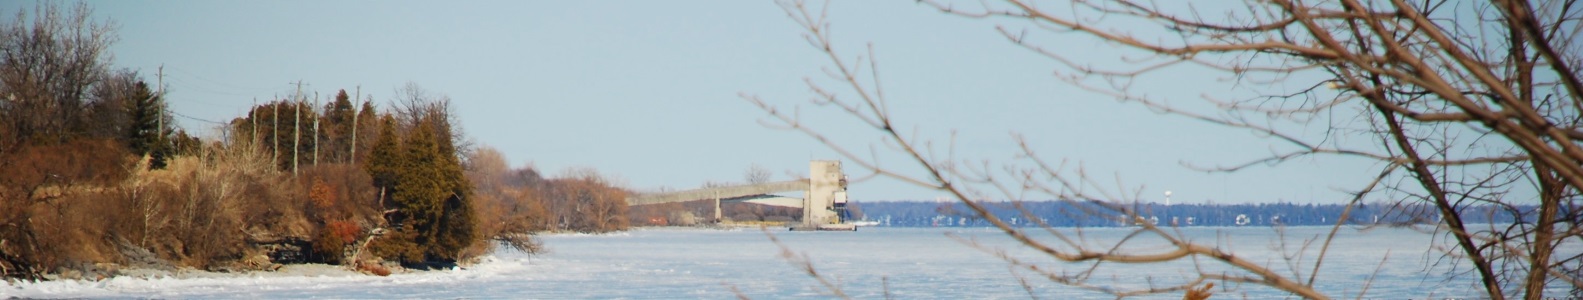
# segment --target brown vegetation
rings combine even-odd
[[[93,196],[106,193],[106,189],[98,188],[125,178],[131,159],[117,142],[102,140],[78,140],[55,145],[38,145],[26,146],[0,157],[0,182],[0,271],[3,275],[31,277],[59,266],[83,261],[77,257],[102,258],[106,247],[69,247],[83,241],[96,241],[88,244],[98,244],[99,232],[114,228],[101,224],[80,227],[70,225],[106,213],[116,213],[115,209],[90,200]]]
[[[476,152],[466,143],[447,99],[409,84],[385,113],[340,91],[322,108],[299,96],[257,105],[222,128],[224,139],[205,142],[189,136],[171,122],[162,87],[148,85],[135,71],[109,71],[108,44],[115,39],[112,27],[87,19],[92,14],[85,4],[67,12],[47,2],[32,12],[20,11],[10,24],[0,24],[0,269],[0,277],[38,279],[70,269],[87,270],[102,262],[163,269],[185,267],[215,270],[269,270],[281,263],[319,262],[343,265],[372,274],[389,275],[381,260],[395,260],[409,266],[459,263],[493,250],[493,239],[530,253],[542,248],[530,235],[545,230],[604,232],[626,229],[625,192],[593,171],[577,171],[561,178],[543,179],[532,168],[508,169],[500,152],[486,148]]]
[[[1212,290],[1214,286],[1214,283],[1210,282],[1201,286],[1187,289],[1183,297],[1183,300],[1205,300],[1210,298],[1213,294]]]
[[[543,178],[537,170],[530,166],[513,169],[507,167],[504,158],[498,151],[488,147],[480,147],[469,158],[469,178],[475,178],[476,197],[481,208],[491,208],[479,218],[489,224],[484,226],[488,236],[510,243],[513,236],[523,236],[540,231],[609,232],[623,230],[630,226],[626,202],[627,192],[602,175],[590,169],[573,170],[558,178]]]

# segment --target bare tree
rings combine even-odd
[[[1435,210],[1395,212],[1416,219],[1419,228],[1447,236],[1455,245],[1444,254],[1467,264],[1489,299],[1542,298],[1547,287],[1568,286],[1578,293],[1583,253],[1556,252],[1563,243],[1583,241],[1578,191],[1583,185],[1583,146],[1573,139],[1583,138],[1582,47],[1576,41],[1583,26],[1577,1],[1492,1],[1485,3],[1427,0],[1252,1],[1226,9],[1205,11],[1188,4],[1122,0],[1041,2],[1013,0],[964,4],[925,1],[928,6],[951,15],[1015,24],[997,26],[998,32],[1013,43],[1059,63],[1058,80],[1155,111],[1259,133],[1294,150],[1226,165],[1197,168],[1210,172],[1229,172],[1260,164],[1278,164],[1299,157],[1356,156],[1381,162],[1379,171],[1357,175],[1374,180],[1350,193],[1353,205],[1368,197],[1388,197],[1399,204],[1424,203]],[[1218,245],[1200,244],[1144,221],[1133,235],[1161,238],[1173,247],[1160,252],[1117,251],[1123,242],[1098,246],[1069,231],[1045,228],[1056,240],[1033,239],[1025,230],[1008,225],[976,201],[993,191],[1013,200],[1037,195],[1091,204],[1087,216],[1137,218],[1144,216],[1125,205],[1136,200],[1128,190],[1104,187],[1076,163],[1047,161],[1019,135],[1020,155],[1001,169],[986,163],[969,163],[936,151],[931,142],[897,131],[884,93],[872,48],[854,61],[833,44],[823,8],[811,8],[799,1],[781,4],[806,32],[804,37],[831,60],[828,70],[839,90],[809,79],[816,105],[834,107],[885,134],[889,149],[923,168],[922,174],[897,171],[832,141],[788,112],[753,95],[742,96],[765,110],[776,124],[814,136],[859,166],[880,175],[947,192],[1018,242],[1056,260],[1089,265],[1088,271],[1057,273],[1006,255],[1007,261],[1057,282],[1122,296],[1183,291],[1205,281],[1261,284],[1307,298],[1329,298],[1313,287],[1330,241],[1347,220],[1344,212],[1307,265],[1290,264],[1286,273],[1247,260]],[[1225,73],[1231,89],[1251,96],[1229,99],[1205,96],[1201,100],[1216,109],[1198,110],[1170,105],[1167,98],[1141,92],[1139,77],[1172,68],[1189,68]],[[1183,283],[1131,289],[1095,284],[1088,276],[1103,264],[1155,263],[1175,260],[1208,261],[1238,269],[1239,273],[1213,273],[1199,266],[1196,278]],[[1053,46],[1052,38],[1097,40],[1128,54],[1109,64],[1077,60]],[[1462,218],[1476,209],[1490,207],[1519,221],[1509,225],[1467,224]],[[1351,144],[1332,137],[1337,134],[1372,137],[1372,143]],[[1315,135],[1292,129],[1311,125],[1329,127],[1328,134]],[[1142,25],[1142,31],[1113,29],[1121,24]]]
[[[40,3],[34,7],[31,16],[25,8],[15,12],[8,24],[0,24],[0,120],[8,136],[0,136],[0,152],[18,146],[25,139],[58,142],[71,138],[71,130],[84,122],[82,105],[90,99],[91,88],[107,75],[110,56],[108,48],[115,40],[114,25],[108,21],[92,20],[92,9],[85,3],[78,3],[70,8],[63,8],[57,3]]]
[[[394,114],[398,119],[402,132],[415,126],[421,121],[432,120],[442,127],[443,132],[449,133],[449,139],[455,147],[456,155],[460,157],[467,157],[473,147],[472,141],[468,140],[455,111],[452,100],[449,96],[429,91],[414,82],[408,82],[394,93],[393,104]]]
[[[749,184],[760,184],[769,182],[772,176],[772,172],[763,166],[757,164],[753,164],[744,172],[744,180]]]

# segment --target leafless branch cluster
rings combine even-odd
[[[1535,300],[1556,284],[1583,287],[1578,276],[1583,254],[1558,252],[1562,244],[1583,242],[1577,189],[1583,186],[1583,149],[1575,139],[1583,138],[1582,46],[1577,43],[1583,23],[1576,0],[1467,2],[1426,0],[1251,1],[1221,9],[1201,9],[1188,3],[1117,0],[1041,2],[1013,0],[963,3],[924,1],[926,5],[950,15],[1014,24],[997,26],[998,32],[1016,44],[1059,63],[1058,80],[1155,111],[1249,131],[1265,136],[1291,150],[1228,165],[1195,168],[1213,172],[1227,172],[1304,157],[1349,156],[1380,161],[1368,184],[1351,192],[1351,204],[1382,196],[1398,203],[1427,203],[1434,211],[1397,211],[1453,241],[1445,254],[1469,265],[1490,299],[1518,296]],[[1089,175],[1080,163],[1046,160],[1018,134],[1019,155],[1005,167],[957,159],[951,148],[899,131],[891,116],[872,47],[853,60],[833,44],[826,10],[799,2],[782,2],[787,14],[805,30],[804,38],[828,57],[828,81],[808,79],[816,107],[833,107],[884,134],[886,147],[924,170],[916,174],[877,164],[877,149],[865,156],[803,123],[797,110],[787,111],[753,95],[742,96],[768,113],[768,125],[800,131],[831,147],[849,161],[883,176],[946,192],[1024,246],[1055,259],[1098,268],[1102,263],[1211,262],[1242,271],[1234,274],[1203,272],[1185,283],[1126,290],[1092,283],[1087,272],[1052,271],[1004,254],[1005,260],[1057,282],[1121,296],[1184,291],[1203,281],[1261,284],[1307,298],[1329,298],[1313,288],[1330,241],[1348,218],[1342,216],[1327,238],[1304,242],[1303,250],[1317,242],[1317,252],[1287,256],[1286,271],[1246,260],[1220,247],[1183,239],[1178,233],[1142,221],[1134,235],[1158,238],[1172,246],[1160,252],[1121,251],[1124,241],[1098,248],[1069,231],[1043,227],[1052,240],[1031,237],[1029,232],[1005,223],[976,200],[995,194],[1014,200],[1037,196],[1087,203],[1089,217],[1133,219],[1142,216],[1126,204],[1135,202],[1137,191]],[[1176,67],[1223,73],[1235,92],[1200,97],[1211,109],[1194,109],[1142,91],[1146,76]],[[1123,56],[1114,65],[1075,59],[1052,40],[1092,39],[1120,49]],[[1514,224],[1467,224],[1462,218],[1479,207],[1514,217]],[[1314,135],[1301,129],[1323,126],[1325,134]],[[1335,138],[1341,135],[1367,137],[1361,141]],[[1302,255],[1314,255],[1311,263],[1302,263]]]

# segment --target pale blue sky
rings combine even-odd
[[[796,25],[771,1],[582,1],[392,2],[90,1],[98,17],[116,20],[121,38],[112,48],[115,66],[139,70],[151,81],[158,66],[164,65],[171,109],[184,116],[220,122],[244,114],[251,102],[289,94],[298,79],[322,96],[357,87],[383,105],[407,81],[452,98],[467,133],[479,143],[501,149],[515,165],[531,163],[550,175],[570,167],[591,167],[623,179],[632,189],[693,188],[706,181],[741,181],[747,167],[756,163],[776,171],[777,180],[787,172],[806,173],[808,159],[837,158],[829,149],[796,132],[772,130],[759,125],[765,114],[736,95],[751,93],[789,108],[811,97],[801,79],[819,75],[826,60],[804,42]],[[1356,189],[1378,170],[1375,165],[1349,158],[1302,159],[1277,168],[1259,167],[1231,175],[1197,173],[1179,165],[1184,161],[1210,165],[1240,162],[1282,147],[1246,132],[1160,114],[1077,89],[1054,79],[1055,64],[1004,40],[993,29],[997,22],[948,16],[909,1],[840,1],[829,8],[838,44],[854,55],[869,41],[875,46],[895,115],[904,128],[943,142],[951,130],[957,130],[959,157],[1008,161],[1016,152],[1009,133],[1022,132],[1049,158],[1086,162],[1090,174],[1131,187],[1141,185],[1144,198],[1157,199],[1164,190],[1174,190],[1173,202],[1337,202],[1343,199],[1333,188]],[[1151,79],[1149,92],[1173,96],[1173,103],[1195,103],[1198,95],[1231,89],[1214,74],[1169,71]],[[857,148],[880,141],[878,132],[852,129],[836,112],[802,105],[803,115],[840,140]],[[853,185],[852,196],[859,201],[933,199],[941,194],[883,179]],[[1116,60],[1116,48],[1089,40],[1051,41],[1062,51],[1080,59]],[[33,2],[11,2],[0,7],[7,19]],[[178,117],[184,128],[207,132],[210,124]],[[898,156],[881,157],[888,166],[903,163]]]

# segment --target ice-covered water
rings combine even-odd
[[[101,281],[62,281],[0,285],[0,297],[185,298],[734,298],[733,289],[752,298],[822,298],[826,293],[817,282],[779,256],[780,249],[758,230],[642,229],[610,235],[555,235],[543,237],[551,253],[532,257],[508,250],[499,251],[483,263],[461,270],[423,272],[377,277],[335,272],[302,271],[193,278],[118,278]],[[773,232],[788,247],[811,258],[818,271],[833,279],[846,293],[857,298],[882,298],[887,291],[896,298],[1027,298],[1028,293],[1018,281],[1022,276],[1040,298],[1105,297],[1096,293],[1050,282],[1026,271],[1016,270],[999,258],[949,237],[948,233],[1061,271],[1078,272],[1081,266],[1056,264],[1014,244],[1000,233],[986,229],[866,228],[857,232]],[[1344,231],[1332,246],[1317,283],[1318,289],[1339,297],[1354,297],[1377,268],[1378,272],[1368,291],[1369,297],[1416,298],[1467,295],[1475,282],[1471,277],[1453,277],[1445,273],[1450,268],[1430,246],[1439,241],[1428,235],[1402,229],[1377,229],[1365,232]],[[1292,271],[1274,248],[1279,246],[1277,233],[1269,227],[1247,228],[1185,228],[1182,232],[1198,242],[1217,243],[1289,276]],[[1189,262],[1142,265],[1107,265],[1090,283],[1142,287],[1151,281],[1162,284],[1180,282],[1194,266]],[[1323,235],[1328,227],[1295,227],[1285,229],[1288,249],[1297,249],[1305,239]],[[1244,285],[1216,294],[1265,298],[1284,294],[1265,288]],[[1088,239],[1119,240],[1126,228],[1085,229]],[[1304,259],[1297,271],[1307,277],[1312,263]],[[1138,250],[1151,249],[1152,241],[1137,241]],[[1206,260],[1202,264],[1213,270],[1227,269]],[[1180,298],[1178,293],[1160,298]]]

